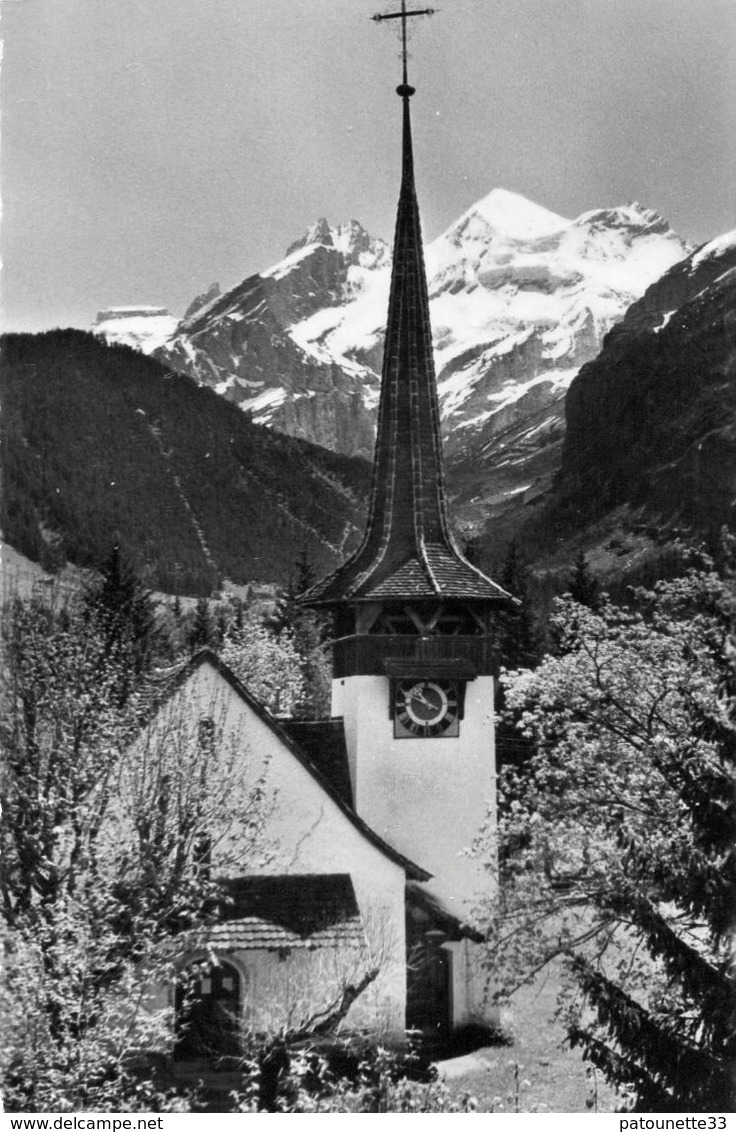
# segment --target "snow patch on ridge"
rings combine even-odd
[[[312,255],[316,248],[321,245],[315,243],[310,243],[297,249],[278,263],[269,269],[261,273],[263,278],[282,279],[297,267],[300,262]]]
[[[692,258],[691,263],[691,271],[696,269],[703,262],[710,259],[717,259],[736,249],[736,228],[717,237],[698,250]]]
[[[544,383],[549,383],[552,392],[557,394],[567,389],[578,371],[577,366],[568,369],[550,370],[539,373],[532,378],[525,382],[507,382],[501,391],[489,395],[488,400],[496,403],[493,412],[497,412],[526,395],[531,389]]]
[[[245,411],[251,412],[255,421],[261,423],[263,419],[267,417],[267,410],[271,411],[286,401],[287,391],[280,387],[271,387],[254,397],[239,401],[239,407]]]

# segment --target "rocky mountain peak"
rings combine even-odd
[[[387,257],[389,253],[388,247],[383,240],[371,236],[357,220],[351,219],[348,223],[331,226],[328,220],[323,217],[309,227],[304,235],[288,247],[285,259],[290,259],[298,253],[307,249],[323,247],[336,250],[346,265],[374,266]],[[279,265],[269,271],[269,275],[275,273]]]
[[[626,205],[589,211],[582,214],[574,221],[575,226],[592,230],[628,230],[637,234],[674,234],[667,220],[654,210],[644,207],[637,201],[632,201]]]
[[[185,321],[202,311],[223,294],[218,282],[213,282],[207,289],[197,296],[188,306],[183,317]]]
[[[333,246],[332,230],[328,221],[325,217],[321,217],[313,224],[308,228],[304,235],[288,247],[286,253],[287,258],[302,249],[314,245]]]
[[[569,220],[550,210],[533,202],[521,194],[497,187],[473,206],[465,216],[477,215],[483,218],[490,228],[508,238],[525,240],[538,238],[558,231],[569,224]]]
[[[434,242],[435,254],[440,247],[446,247],[449,255],[455,254],[449,249],[470,249],[470,255],[474,247],[484,249],[493,244],[498,246],[525,243],[547,238],[563,230],[570,222],[557,214],[532,202],[522,195],[500,188],[495,188],[486,196],[472,206]]]
[[[367,231],[358,221],[352,219],[345,225],[339,225],[332,230],[333,242],[349,264],[360,264],[364,266],[377,266],[388,259],[390,253],[388,245],[380,238],[371,236]]]

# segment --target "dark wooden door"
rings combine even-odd
[[[177,1060],[194,1061],[204,1060],[215,1061],[219,1058],[237,1056],[241,1053],[240,1033],[240,1020],[242,1008],[241,981],[238,971],[230,964],[222,962],[211,966],[195,965],[176,986],[176,1040],[174,1056]]]
[[[410,950],[407,977],[407,1028],[421,1032],[421,1042],[425,1052],[432,1055],[440,1055],[448,1049],[451,1031],[451,954],[426,939],[415,940]]]

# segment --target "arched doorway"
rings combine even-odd
[[[219,1058],[237,1056],[241,1053],[240,1028],[242,1010],[241,977],[236,968],[224,960],[211,965],[202,961],[189,966],[176,985],[175,1006],[175,1020],[176,1038],[174,1056],[178,1061],[215,1061]]]

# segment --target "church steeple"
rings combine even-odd
[[[449,599],[508,605],[510,595],[463,559],[449,530],[442,453],[441,427],[434,366],[428,292],[414,174],[410,106],[414,89],[405,80],[397,89],[403,105],[402,176],[395,233],[392,276],[384,354],[371,501],[366,531],[359,550],[337,571],[312,588],[304,597],[310,604],[331,605],[364,601]]]
[[[431,915],[409,896],[407,905],[408,947],[414,957],[417,939],[422,957],[408,973],[406,1026],[436,1036],[442,1029],[486,1019],[484,974],[452,923],[464,920],[478,893],[487,892],[487,876],[479,861],[466,853],[495,807],[494,678],[498,663],[492,614],[515,603],[510,595],[470,564],[459,551],[449,529],[427,284],[414,176],[410,111],[411,88],[406,75],[406,21],[425,12],[408,10],[403,0],[399,11],[375,19],[401,19],[404,79],[398,88],[403,114],[402,177],[397,217],[371,500],[367,526],[361,545],[342,567],[302,595],[302,602],[334,610],[331,718],[342,719],[354,806],[361,818],[407,857],[420,861],[434,877],[426,883]]]

